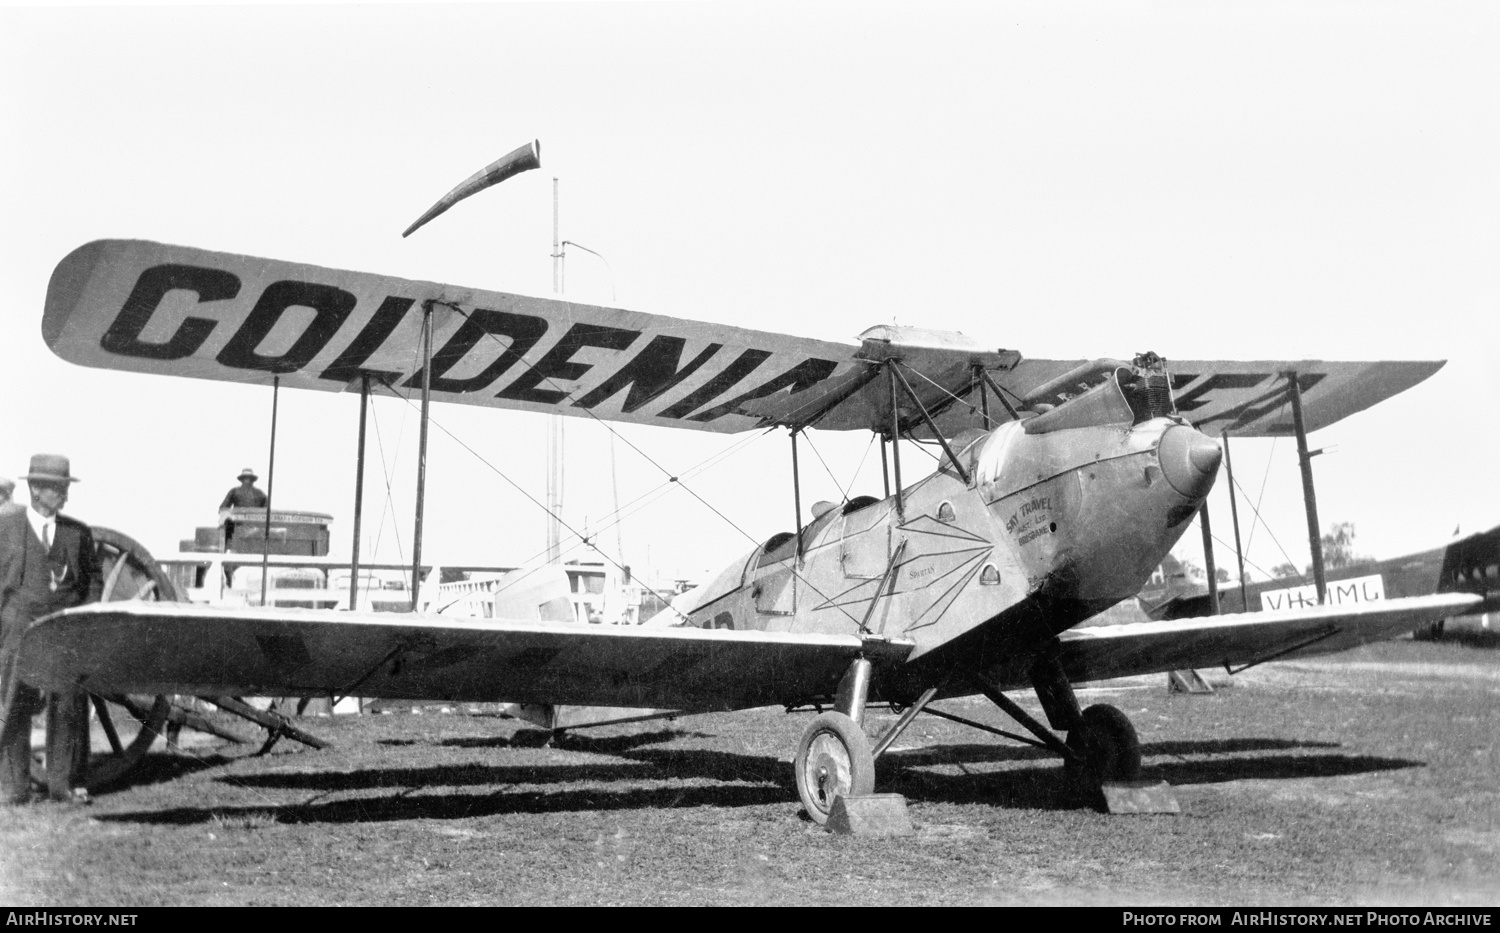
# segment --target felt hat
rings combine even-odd
[[[36,454],[31,457],[29,471],[20,478],[29,482],[70,483],[80,481],[70,475],[70,463],[68,457],[52,454]]]
[[[246,467],[240,473],[237,478],[242,480],[248,477],[250,479],[254,481],[259,478],[252,468]]]

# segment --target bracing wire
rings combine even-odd
[[[903,369],[914,374],[937,389],[952,400],[969,408],[971,414],[977,414],[984,418],[987,423],[986,427],[991,428],[999,426],[1002,422],[989,415],[984,414],[980,407],[953,392],[946,387],[936,382],[920,371],[901,363]],[[981,385],[981,391],[985,388]],[[1016,401],[1020,401],[1019,396]]]
[[[1231,482],[1244,496],[1253,516],[1252,526],[1244,544],[1242,556],[1245,562],[1269,579],[1275,579],[1274,575],[1253,561],[1249,555],[1256,530],[1263,526],[1287,564],[1296,567],[1295,563],[1262,514],[1260,509],[1268,483],[1276,447],[1280,437],[1273,435],[1271,450],[1266,460],[1266,464],[1258,494],[1252,503],[1245,487],[1231,476]],[[1284,415],[1289,402],[1284,401],[1280,410],[1281,416]],[[1305,580],[1307,574],[1299,572],[1295,578],[1300,581]],[[1214,535],[1213,540],[1229,547],[1228,543]]]
[[[672,491],[674,484],[665,482],[642,494],[606,516],[606,523],[600,526],[595,537],[621,524],[624,520],[648,507]],[[732,452],[762,437],[762,433],[749,435],[728,448],[712,456],[684,473],[685,476],[698,475],[710,469]],[[581,539],[569,536],[560,544],[567,549],[563,552],[570,554],[589,543],[587,539]],[[514,582],[518,582],[540,569],[533,564],[548,552],[543,549],[524,562],[523,566],[532,567],[526,573],[519,576]],[[498,468],[483,458],[476,455],[481,462],[498,473]],[[498,591],[508,588],[509,584]]]
[[[858,479],[859,475],[868,459],[870,452],[874,447],[876,434],[870,432],[866,447],[859,462],[854,469],[850,483],[851,488]]]
[[[1244,559],[1246,564],[1269,579],[1275,579],[1271,573],[1247,556]],[[1216,544],[1221,545],[1228,549],[1233,550],[1233,543],[1221,537],[1216,533],[1211,532],[1211,538]],[[1193,524],[1201,529],[1201,521],[1195,516]],[[1237,588],[1238,584],[1232,581],[1227,585]]]
[[[1255,516],[1256,522],[1266,528],[1266,534],[1270,536],[1277,549],[1278,549],[1286,562],[1295,566],[1295,563],[1270,526],[1259,513],[1258,502],[1250,506]],[[1242,486],[1236,482],[1235,484],[1242,492],[1246,492]],[[1244,550],[1248,556],[1249,550],[1248,542]],[[1299,572],[1298,579],[1302,578],[1306,575]],[[1250,562],[1250,558],[1247,556],[1245,561]],[[1267,573],[1268,578],[1274,575]],[[1269,459],[1268,461],[1268,470],[1269,468]],[[1262,494],[1264,493],[1264,489],[1262,489]]]
[[[378,554],[381,540],[387,520],[394,507],[390,465],[387,461],[380,429],[380,421],[373,404],[375,396],[372,392],[371,399],[371,420],[374,424],[378,452],[380,456],[382,477],[385,490],[382,512],[370,550],[372,556]],[[404,553],[401,543],[399,530],[392,524],[392,532],[395,539],[399,560],[404,563]],[[396,441],[399,446],[399,433]]]
[[[1257,526],[1263,525],[1287,563],[1295,568],[1296,564],[1288,553],[1268,523],[1264,521],[1260,511],[1260,505],[1265,494],[1276,447],[1280,437],[1273,436],[1271,451],[1267,458],[1265,471],[1263,475],[1260,491],[1252,508],[1255,517],[1250,536],[1245,548],[1248,553]],[[1277,416],[1283,418],[1290,403],[1289,400],[1284,400]],[[1306,574],[1298,573],[1298,580],[1305,578]]]
[[[435,419],[429,418],[429,422],[532,503],[550,514],[550,510],[534,496],[507,475],[492,462]],[[764,434],[740,439],[728,449],[712,456],[687,472],[697,475],[721,461],[728,453],[757,439]],[[572,537],[567,541],[567,554],[589,545],[590,537],[577,530],[559,515],[559,521]],[[669,491],[674,484],[680,486],[680,478],[676,477],[631,501],[630,506],[652,497],[642,507]],[[497,592],[516,584],[541,568],[533,566]],[[601,551],[600,556],[623,572],[626,568],[618,561]],[[669,601],[643,582],[646,589],[663,602]],[[393,393],[395,397],[412,406],[416,404],[410,398]],[[598,529],[600,533],[614,526],[620,518]],[[532,558],[532,562],[546,553],[545,549]]]
[[[1259,507],[1264,497],[1269,478],[1271,466],[1275,451],[1280,438],[1273,435],[1271,449],[1266,461],[1266,468],[1263,474],[1260,491],[1252,507],[1256,520],[1252,526],[1246,545],[1247,552],[1253,540],[1256,529],[1261,522]],[[1284,417],[1290,400],[1284,400],[1278,412],[1278,418]],[[1266,530],[1271,533],[1268,525]]]
[[[813,443],[809,431],[805,430],[801,432],[803,438],[828,475],[840,492],[841,501],[845,502],[849,501],[848,489],[835,475]]]
[[[581,410],[584,414],[603,426],[612,436],[617,438],[649,464],[668,478],[668,482],[676,484],[754,546],[759,546],[761,542],[752,536],[718,508],[693,489],[680,481],[681,477],[673,473],[599,416],[586,408]],[[428,305],[440,304],[450,308],[468,321],[469,313],[455,303],[429,298]],[[830,603],[834,602],[809,580],[794,569],[793,573],[801,582]],[[528,499],[550,514],[550,510],[499,471],[495,471]],[[579,539],[585,537],[570,525],[560,516],[553,517]],[[543,380],[557,391],[567,391],[549,375],[544,375]],[[477,457],[480,456],[449,431],[442,430]],[[496,334],[486,332],[487,337],[498,345],[505,346]],[[812,404],[811,400],[796,408],[793,413],[806,411]],[[844,607],[833,605],[853,621],[858,622]],[[521,363],[534,371],[536,366],[523,359]]]

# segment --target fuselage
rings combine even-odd
[[[954,452],[968,478],[946,459],[937,471],[887,499],[855,498],[840,506],[823,506],[800,534],[780,533],[683,599],[676,607],[699,627],[869,634],[910,639],[915,645],[900,676],[915,685],[957,663],[991,669],[1025,663],[1057,633],[1138,592],[1180,536],[1212,486],[1220,456],[1218,445],[1174,416],[1076,427],[1041,416],[1002,424],[988,432],[955,439]]]

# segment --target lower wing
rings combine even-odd
[[[1452,593],[1343,606],[1330,605],[1298,610],[1271,611],[1074,629],[1060,635],[1062,665],[1070,681],[1077,682],[1212,666],[1244,666],[1278,658],[1335,652],[1414,631],[1440,619],[1460,614],[1480,600],[1476,595]]]
[[[78,687],[97,694],[290,695],[356,695],[387,698],[671,708],[687,711],[722,710],[791,703],[832,693],[854,657],[899,662],[913,649],[911,642],[863,639],[855,635],[822,635],[495,621],[458,621],[445,617],[265,608],[222,608],[155,602],[112,602],[71,609],[36,621],[25,633],[18,650],[17,677],[44,690]]]

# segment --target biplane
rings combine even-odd
[[[1480,599],[1465,611],[1471,615],[1500,612],[1500,526],[1460,538],[1440,547],[1381,560],[1364,559],[1327,572],[1326,594],[1328,602],[1349,603],[1450,592],[1470,593]],[[1212,601],[1206,587],[1188,581],[1177,560],[1170,558],[1161,565],[1161,582],[1139,596],[1142,611],[1153,619],[1174,619],[1213,615]],[[1315,587],[1302,576],[1225,585],[1220,598],[1228,606],[1245,611],[1286,608],[1317,603]],[[1439,620],[1430,629],[1420,630],[1418,634],[1439,636],[1446,620]]]
[[[124,601],[80,607],[36,621],[19,651],[21,677],[40,686],[104,694],[330,695],[725,711],[767,706],[818,707],[795,752],[795,785],[811,819],[825,822],[838,796],[871,793],[877,760],[917,715],[939,698],[981,694],[998,705],[1087,788],[1138,778],[1141,747],[1128,717],[1108,704],[1080,708],[1073,685],[1099,679],[1333,651],[1404,632],[1461,610],[1475,598],[1455,593],[1411,600],[1078,629],[1078,623],[1137,593],[1204,504],[1221,462],[1211,430],[1256,437],[1324,427],[1421,382],[1442,362],[1168,361],[1146,352],[1127,359],[1045,360],[982,345],[959,333],[879,325],[850,345],[580,304],[138,241],[93,241],[62,259],[50,282],[42,329],[49,348],[79,366],[340,392],[362,377],[430,392],[433,400],[725,433],[782,425],[795,437],[806,429],[876,431],[892,452],[884,494],[815,505],[809,520],[776,534],[675,603],[679,625],[626,627],[557,626],[535,618],[464,620],[426,616]],[[913,482],[902,481],[899,439],[934,445],[938,468]],[[876,702],[904,711],[882,735],[866,736],[864,710]],[[1045,724],[1005,694],[1035,690]]]

